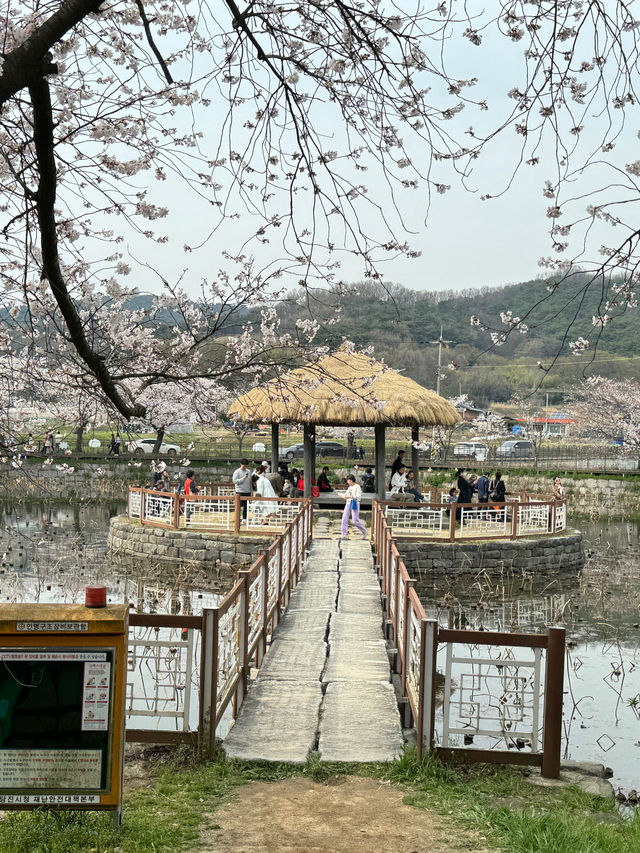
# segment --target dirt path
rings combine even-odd
[[[470,837],[457,837],[454,830],[446,827],[443,819],[423,810],[413,808],[402,803],[404,792],[387,782],[350,777],[335,777],[325,782],[316,782],[312,779],[296,777],[279,783],[254,782],[238,789],[237,795],[211,815],[212,825],[202,836],[201,853],[334,853],[446,853],[462,850],[479,852],[484,849],[480,841],[476,847]]]

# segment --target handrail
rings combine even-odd
[[[263,550],[248,569],[240,571],[233,587],[216,607],[203,610],[201,616],[131,613],[130,627],[184,629],[201,633],[198,732],[149,729],[127,729],[127,740],[141,742],[191,742],[196,738],[206,755],[214,754],[216,729],[231,702],[235,718],[246,693],[250,667],[259,667],[267,645],[267,635],[274,630],[289,602],[291,593],[298,583],[300,572],[311,542],[313,525],[311,501],[299,500],[297,511],[269,546]],[[181,645],[168,638],[165,644]]]
[[[566,530],[566,499],[542,498],[532,493],[521,493],[509,497],[503,502],[469,503],[433,501],[429,502],[397,501],[390,500],[378,501],[394,530],[394,535],[402,540],[414,538],[420,541],[441,541],[503,539],[515,539],[544,534],[551,535]],[[511,500],[516,496],[521,500]],[[461,522],[457,528],[456,521]]]
[[[205,530],[234,532],[238,534],[263,532],[261,528],[267,528],[266,532],[284,529],[302,506],[311,505],[311,499],[302,497],[290,498],[232,495],[186,495],[134,486],[129,486],[127,516],[147,526],[179,530]]]
[[[400,676],[401,694],[416,725],[418,756],[434,746],[436,654],[439,642],[448,644],[443,717],[443,746],[438,749],[442,756],[452,758],[461,755],[469,760],[541,765],[542,776],[557,777],[559,772],[562,722],[562,694],[565,640],[564,628],[550,627],[546,635],[503,632],[445,629],[439,627],[437,620],[426,618],[426,613],[393,538],[391,528],[386,518],[383,504],[376,501],[372,507],[371,539],[375,549],[377,569],[382,591],[387,630],[396,651],[395,668]],[[537,702],[540,688],[539,650],[547,650],[544,708],[543,747],[539,751],[534,745],[530,753],[514,753],[507,750],[466,750],[449,744],[447,737],[449,694],[451,687],[451,649],[454,643],[501,647],[508,646],[533,649],[536,656],[533,694]],[[537,733],[537,709],[531,727]],[[507,666],[507,659],[501,660],[501,666]],[[478,661],[485,666],[487,661]]]

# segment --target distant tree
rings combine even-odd
[[[577,421],[577,428],[580,434],[610,441],[623,438],[625,451],[637,454],[640,450],[640,382],[629,380],[618,381],[601,377],[593,377],[571,390],[570,412]]]
[[[497,144],[505,161],[503,180],[482,195],[487,202],[507,189],[518,168],[541,166],[540,189],[546,199],[552,254],[542,262],[555,277],[549,288],[555,292],[586,258],[571,250],[594,232],[596,249],[583,292],[600,288],[602,296],[593,320],[597,337],[616,312],[636,304],[640,230],[622,216],[638,200],[640,161],[624,163],[614,146],[637,108],[638,26],[631,4],[601,0],[534,3],[506,0],[474,12],[463,4],[445,2],[399,10],[375,0],[354,3],[257,0],[241,7],[233,0],[177,4],[163,0],[0,0],[4,28],[0,60],[0,227],[4,240],[0,270],[4,294],[0,348],[42,352],[53,371],[64,361],[73,381],[92,386],[124,419],[147,416],[144,394],[149,387],[197,380],[219,382],[240,372],[256,375],[270,360],[274,344],[288,345],[267,315],[259,326],[243,332],[247,307],[270,303],[286,278],[309,288],[338,278],[342,253],[353,252],[366,278],[381,280],[379,263],[386,258],[420,255],[407,237],[432,200],[459,178],[468,184],[478,157]],[[215,270],[195,304],[185,297],[184,282],[156,273],[166,292],[150,312],[171,315],[161,335],[149,323],[149,313],[122,310],[133,291],[122,285],[132,266],[153,271],[157,246],[170,239],[160,226],[176,199],[204,225],[184,249],[187,257],[228,222],[234,224],[232,246],[211,264]],[[487,91],[481,91],[483,67],[492,67],[502,39],[519,63],[498,94],[492,74]],[[506,309],[493,343],[531,324],[539,304],[520,317]],[[270,258],[261,266],[254,260],[254,247],[269,247]],[[202,352],[217,341],[218,357],[203,361]],[[577,353],[591,344],[581,337],[571,342]],[[456,74],[456,64],[475,70]]]

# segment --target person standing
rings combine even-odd
[[[389,489],[392,490],[392,479],[394,475],[398,472],[401,467],[405,467],[404,459],[405,451],[403,450],[399,450],[396,458],[392,464],[390,477],[389,484]]]
[[[108,452],[107,455],[109,456],[116,453],[116,446],[115,437],[114,433],[111,433]]]
[[[115,451],[115,455],[120,455],[121,441],[121,437],[119,431],[118,431],[115,438],[115,445],[114,449]]]
[[[360,506],[360,501],[362,493],[361,487],[356,482],[355,474],[348,474],[347,479],[348,488],[345,493],[345,507],[342,519],[342,537],[348,537],[348,531],[349,517],[357,529],[362,533],[363,537],[367,538],[367,532],[366,528],[361,521],[359,516]]]
[[[196,484],[194,478],[194,471],[190,469],[186,472],[186,476],[183,487],[183,492],[186,498],[199,494],[199,489]],[[186,519],[188,525],[193,511],[193,505],[186,500],[185,499],[186,509]]]
[[[488,503],[489,495],[489,479],[486,473],[482,473],[478,479],[477,483],[477,487],[478,503],[483,504]]]
[[[249,460],[245,458],[241,460],[240,467],[235,470],[232,476],[232,481],[235,488],[235,493],[244,498],[250,497],[252,493],[252,477],[250,469],[248,468]],[[241,500],[242,508],[242,516],[246,521],[248,508],[246,500]]]
[[[501,471],[496,471],[495,475],[490,484],[489,489],[489,497],[492,504],[504,504],[506,493],[506,485],[502,478]]]
[[[553,495],[554,499],[559,500],[564,499],[566,495],[566,491],[564,486],[563,486],[559,477],[555,477],[553,484]]]

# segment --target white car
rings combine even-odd
[[[453,449],[453,456],[461,456],[474,458],[477,461],[486,461],[488,454],[488,448],[484,443],[474,441],[462,442],[455,445]]]
[[[140,456],[144,454],[152,454],[157,439],[151,438],[144,438],[130,441],[127,446],[128,451],[134,455]],[[181,448],[175,444],[167,443],[163,441],[160,447],[159,454],[174,457],[181,453]]]

